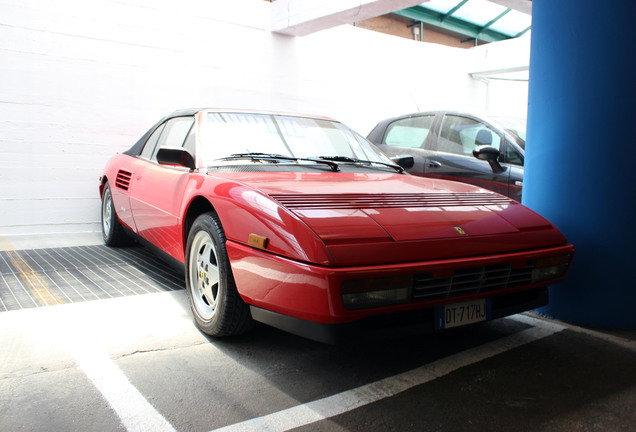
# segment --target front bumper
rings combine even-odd
[[[304,320],[250,305],[251,314],[253,319],[279,329],[302,337],[329,344],[336,344],[374,340],[378,338],[402,337],[415,334],[431,333],[435,330],[434,321],[435,317],[434,307],[365,318],[355,322],[338,324],[325,324]],[[491,319],[500,318],[548,305],[549,296],[547,287],[543,287],[522,291],[492,296],[492,312]]]
[[[437,305],[484,297],[497,297],[508,294],[542,288],[563,278],[565,273],[554,279],[533,283],[522,275],[532,270],[535,262],[551,257],[569,255],[570,261],[574,251],[572,244],[535,250],[475,257],[396,264],[349,267],[324,267],[296,261],[234,242],[228,241],[226,245],[237,288],[244,301],[252,306],[278,314],[316,323],[327,324],[340,324],[351,323],[375,317],[428,309]],[[410,300],[402,304],[352,310],[346,308],[342,300],[341,287],[346,280],[393,278],[408,275],[414,279]],[[461,275],[473,274],[474,280],[468,288],[452,283]],[[507,270],[507,276],[499,283],[491,283],[489,273]],[[442,294],[430,287],[437,286],[445,284]],[[539,306],[531,305],[528,309]]]

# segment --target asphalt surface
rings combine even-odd
[[[371,431],[451,431],[460,430],[633,431],[636,424],[636,346],[633,340],[584,332],[523,315],[436,334],[345,346],[328,346],[258,325],[250,334],[236,339],[212,340],[198,332],[192,322],[184,290],[4,312],[0,314],[0,431],[87,431],[146,430],[210,431],[227,426],[229,430]]]
[[[90,243],[58,249],[38,238],[18,250],[5,241],[0,282],[0,296],[5,307],[0,309],[0,432],[9,431],[280,431],[287,430],[310,431],[634,431],[636,423],[636,331],[602,333],[554,322],[526,314],[438,333],[331,346],[314,342],[261,325],[239,338],[214,340],[205,336],[194,327],[181,278],[156,262],[156,258],[142,249],[112,250]]]

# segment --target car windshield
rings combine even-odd
[[[202,166],[213,166],[222,164],[224,159],[242,159],[249,163],[255,160],[251,155],[273,158],[280,155],[283,160],[289,161],[297,159],[295,163],[315,164],[311,159],[323,159],[340,162],[368,161],[379,164],[395,164],[365,139],[345,126],[338,122],[320,119],[271,114],[226,113],[214,112],[206,112],[200,122],[197,155]]]
[[[524,119],[509,117],[494,117],[492,118],[504,128],[505,132],[515,138],[516,142],[521,148],[525,150],[526,132],[526,120]]]

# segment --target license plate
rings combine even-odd
[[[436,307],[435,312],[435,329],[446,329],[479,322],[490,319],[491,315],[490,299],[478,299],[469,301],[445,305]]]

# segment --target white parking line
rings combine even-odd
[[[540,326],[555,326],[555,328],[571,330],[580,333],[618,345],[626,349],[636,352],[636,340],[629,339],[581,327],[571,324],[563,322],[558,322],[548,318],[543,317],[537,318],[533,317],[531,312],[521,315],[516,315],[509,318],[534,326],[542,325]]]
[[[79,366],[102,394],[111,407],[121,419],[122,423],[127,430],[133,432],[139,431],[168,432],[176,431],[172,426],[143,396],[128,380],[124,374],[110,358],[104,350],[90,344],[81,346],[77,345],[72,350]]]
[[[444,358],[416,369],[328,397],[263,416],[217,429],[213,432],[230,432],[255,431],[264,432],[285,431],[336,416],[377,401],[384,399],[439,378],[459,369],[505,352],[512,349],[541,339],[563,330],[566,327],[550,324],[542,325],[540,320],[535,320],[537,326],[474,348]]]

